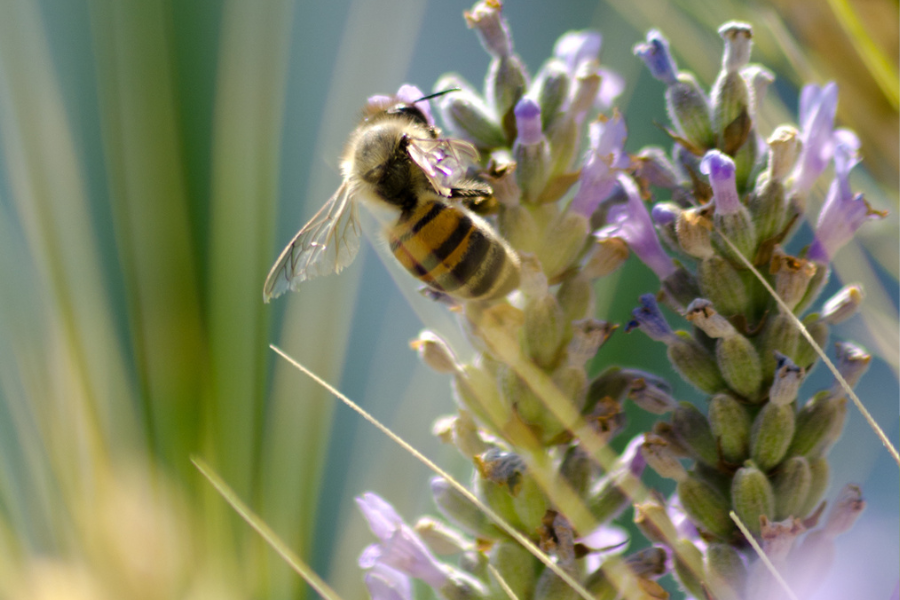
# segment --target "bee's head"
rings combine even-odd
[[[459,88],[452,88],[421,97],[411,102],[397,102],[398,98],[394,97],[379,96],[371,98],[364,117],[367,121],[379,115],[404,116],[417,125],[432,127],[427,110],[420,107],[419,103],[459,90]]]

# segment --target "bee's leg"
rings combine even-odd
[[[447,306],[451,309],[457,309],[461,306],[458,301],[446,293],[438,291],[433,288],[426,286],[422,286],[418,290],[422,295],[429,299]]]
[[[498,208],[498,204],[493,194],[492,188],[484,183],[470,180],[468,181],[459,182],[458,187],[451,188],[449,198],[458,200],[467,208],[478,214],[486,215],[495,213]]]

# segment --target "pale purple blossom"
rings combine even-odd
[[[568,32],[559,38],[554,46],[553,55],[564,64],[570,77],[575,78],[587,72],[593,72],[600,76],[600,87],[597,93],[596,104],[602,110],[609,108],[618,96],[625,90],[625,80],[620,75],[609,69],[599,66],[599,56],[602,45],[602,35],[598,32],[589,30]]]
[[[646,41],[635,45],[633,49],[634,54],[643,60],[654,78],[668,85],[677,83],[678,68],[670,52],[668,42],[657,29],[652,29],[646,35]]]
[[[603,524],[584,537],[576,540],[591,550],[585,557],[585,569],[588,573],[598,570],[607,557],[621,554],[628,547],[629,535],[623,528],[613,525]]]
[[[742,208],[736,185],[735,164],[731,157],[717,150],[710,150],[703,158],[700,163],[700,170],[703,174],[708,175],[713,192],[715,203],[715,212],[720,215],[734,214]]]
[[[364,575],[364,581],[370,596],[371,600],[412,600],[411,580],[407,575],[382,563],[377,563]]]
[[[648,266],[652,269],[661,280],[665,280],[678,269],[669,255],[667,255],[661,244],[646,205],[640,196],[637,186],[629,176],[623,173],[617,173],[617,181],[627,195],[627,203],[612,206],[607,215],[607,225],[594,234],[600,240],[617,237],[625,241],[633,252]]]
[[[884,212],[873,210],[861,194],[854,194],[850,188],[849,177],[850,170],[860,161],[854,143],[840,141],[834,152],[835,175],[818,218],[814,242],[806,256],[811,260],[823,263],[829,262],[839,249],[851,240],[856,232],[866,221],[885,217]]]
[[[638,327],[649,337],[654,340],[669,343],[678,338],[667,322],[659,307],[654,294],[645,294],[639,297],[640,306],[632,310],[633,319],[626,325],[626,333]],[[640,455],[639,446],[637,451]]]
[[[564,34],[558,39],[554,46],[553,55],[564,63],[568,72],[573,75],[584,61],[597,61],[602,47],[602,37],[600,33],[592,30],[584,30],[582,31],[571,31]]]
[[[539,143],[543,136],[542,132],[541,109],[537,102],[526,96],[519,100],[514,109],[514,114],[516,119],[517,131],[517,142],[526,145],[533,145]]]
[[[841,142],[849,145],[858,144],[855,134],[848,130],[834,130],[834,120],[836,112],[838,88],[836,83],[830,82],[821,87],[814,84],[805,85],[801,92],[799,106],[800,140],[802,144],[801,153],[793,174],[793,192],[801,194],[807,193],[824,170],[834,154],[836,145]]]
[[[398,90],[395,96],[375,95],[368,98],[367,103],[370,106],[388,106],[397,103],[415,104],[416,107],[421,110],[430,126],[434,126],[435,124],[429,101],[427,100],[421,100],[425,95],[418,87],[408,84],[403,84]]]
[[[590,150],[580,175],[578,189],[568,209],[589,218],[602,202],[609,198],[617,184],[617,170],[629,166],[630,160],[624,149],[624,142],[627,136],[627,129],[621,116],[617,113],[610,120],[593,122],[589,129]]]
[[[373,569],[379,564],[383,564],[408,576],[420,579],[435,589],[440,589],[449,582],[449,576],[442,564],[437,561],[413,529],[405,523],[389,503],[373,493],[368,492],[355,499],[371,530],[380,541],[367,547],[360,556],[358,563],[362,569]]]

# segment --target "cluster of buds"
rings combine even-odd
[[[691,74],[678,70],[662,35],[654,31],[635,50],[665,87],[674,149],[646,148],[633,156],[625,152],[626,122],[616,110],[606,111],[622,87],[619,77],[599,66],[600,34],[586,31],[566,33],[533,79],[515,52],[499,0],[483,0],[465,17],[492,58],[482,94],[456,74],[442,77],[434,89],[459,91],[438,96],[436,109],[449,135],[472,142],[483,156],[477,177],[489,182],[495,195],[496,228],[521,258],[520,288],[503,300],[463,303],[458,314],[475,353],[463,363],[437,334],[427,331],[411,344],[428,366],[451,377],[459,413],[438,421],[433,431],[475,464],[470,492],[504,522],[499,525],[450,482],[438,477],[430,485],[435,503],[451,526],[428,519],[411,529],[377,496],[359,502],[380,541],[361,558],[373,598],[410,598],[410,577],[420,579],[447,598],[515,597],[541,599],[572,596],[572,580],[595,598],[665,597],[655,579],[671,569],[694,597],[764,598],[767,588],[749,589],[747,573],[757,568],[729,514],[731,510],[785,561],[806,562],[853,521],[840,512],[817,530],[828,474],[827,452],[841,434],[848,400],[839,384],[799,404],[800,385],[819,357],[793,321],[813,304],[829,278],[829,260],[865,220],[882,215],[849,190],[848,173],[858,160],[854,134],[833,129],[836,87],[806,87],[801,98],[801,129],[781,126],[765,142],[754,117],[773,74],[749,63],[752,32],[748,24],[728,23],[720,31],[725,43],[722,71],[708,95]],[[669,384],[648,372],[612,366],[591,379],[586,367],[616,327],[595,318],[593,282],[621,267],[631,250],[660,277],[662,300],[693,323],[693,332],[671,330],[653,295],[644,295],[630,325],[667,344],[671,363],[688,382],[710,395],[708,413],[674,399]],[[817,177],[833,159],[836,175],[819,217],[815,240],[803,256],[789,256],[784,249]],[[830,326],[853,316],[863,296],[859,286],[848,286],[803,322],[818,344],[826,343]],[[628,444],[619,458],[611,458],[607,444],[624,429],[627,399],[651,413],[672,416]],[[636,520],[654,546],[622,557],[627,542],[609,522],[636,501]],[[870,356],[850,343],[838,349],[840,369],[852,386],[867,367]],[[639,479],[646,464],[678,485],[670,503],[642,490]],[[556,569],[518,544],[508,527],[534,542]],[[776,304],[747,266],[756,266],[781,298]],[[651,210],[645,199],[665,195]]]
[[[837,86],[806,86],[801,96],[800,129],[782,124],[764,142],[754,117],[772,75],[762,67],[749,64],[752,30],[748,24],[729,22],[719,30],[725,44],[722,69],[708,96],[689,73],[678,71],[665,38],[655,30],[634,51],[665,86],[674,143],[671,159],[660,147],[640,150],[631,172],[641,191],[671,196],[651,209],[656,234],[678,258],[677,270],[660,271],[665,258],[656,253],[649,262],[629,240],[629,245],[660,275],[662,292],[643,296],[628,329],[638,328],[667,345],[670,362],[686,381],[709,395],[706,414],[691,403],[681,402],[667,422],[658,422],[641,447],[647,462],[658,473],[677,482],[675,502],[656,511],[674,523],[687,521],[695,535],[674,532],[675,572],[683,587],[696,597],[745,599],[778,597],[768,578],[747,573],[762,568],[730,515],[732,510],[767,550],[781,559],[780,566],[803,562],[802,555],[826,556],[813,548],[825,538],[815,529],[800,544],[800,535],[818,524],[829,475],[827,453],[841,435],[847,411],[845,390],[839,382],[803,401],[798,399],[801,384],[820,357],[796,324],[797,316],[820,348],[827,343],[830,326],[854,315],[863,297],[860,286],[846,286],[818,312],[805,315],[829,280],[831,259],[866,220],[883,216],[850,190],[849,171],[858,162],[856,137],[851,131],[833,129]],[[784,250],[817,178],[832,161],[835,174],[817,221],[814,242],[795,257]],[[836,344],[839,373],[853,387],[872,358],[852,343]],[[658,297],[693,325],[693,331],[673,331],[657,304]],[[804,562],[804,590],[821,580],[831,564]],[[758,269],[780,300],[773,299],[749,266]],[[864,505],[857,495],[855,516]]]

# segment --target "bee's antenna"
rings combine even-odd
[[[411,103],[415,104],[421,101],[429,100],[450,93],[454,92],[463,91],[458,87],[454,87],[431,94],[420,98]]]

